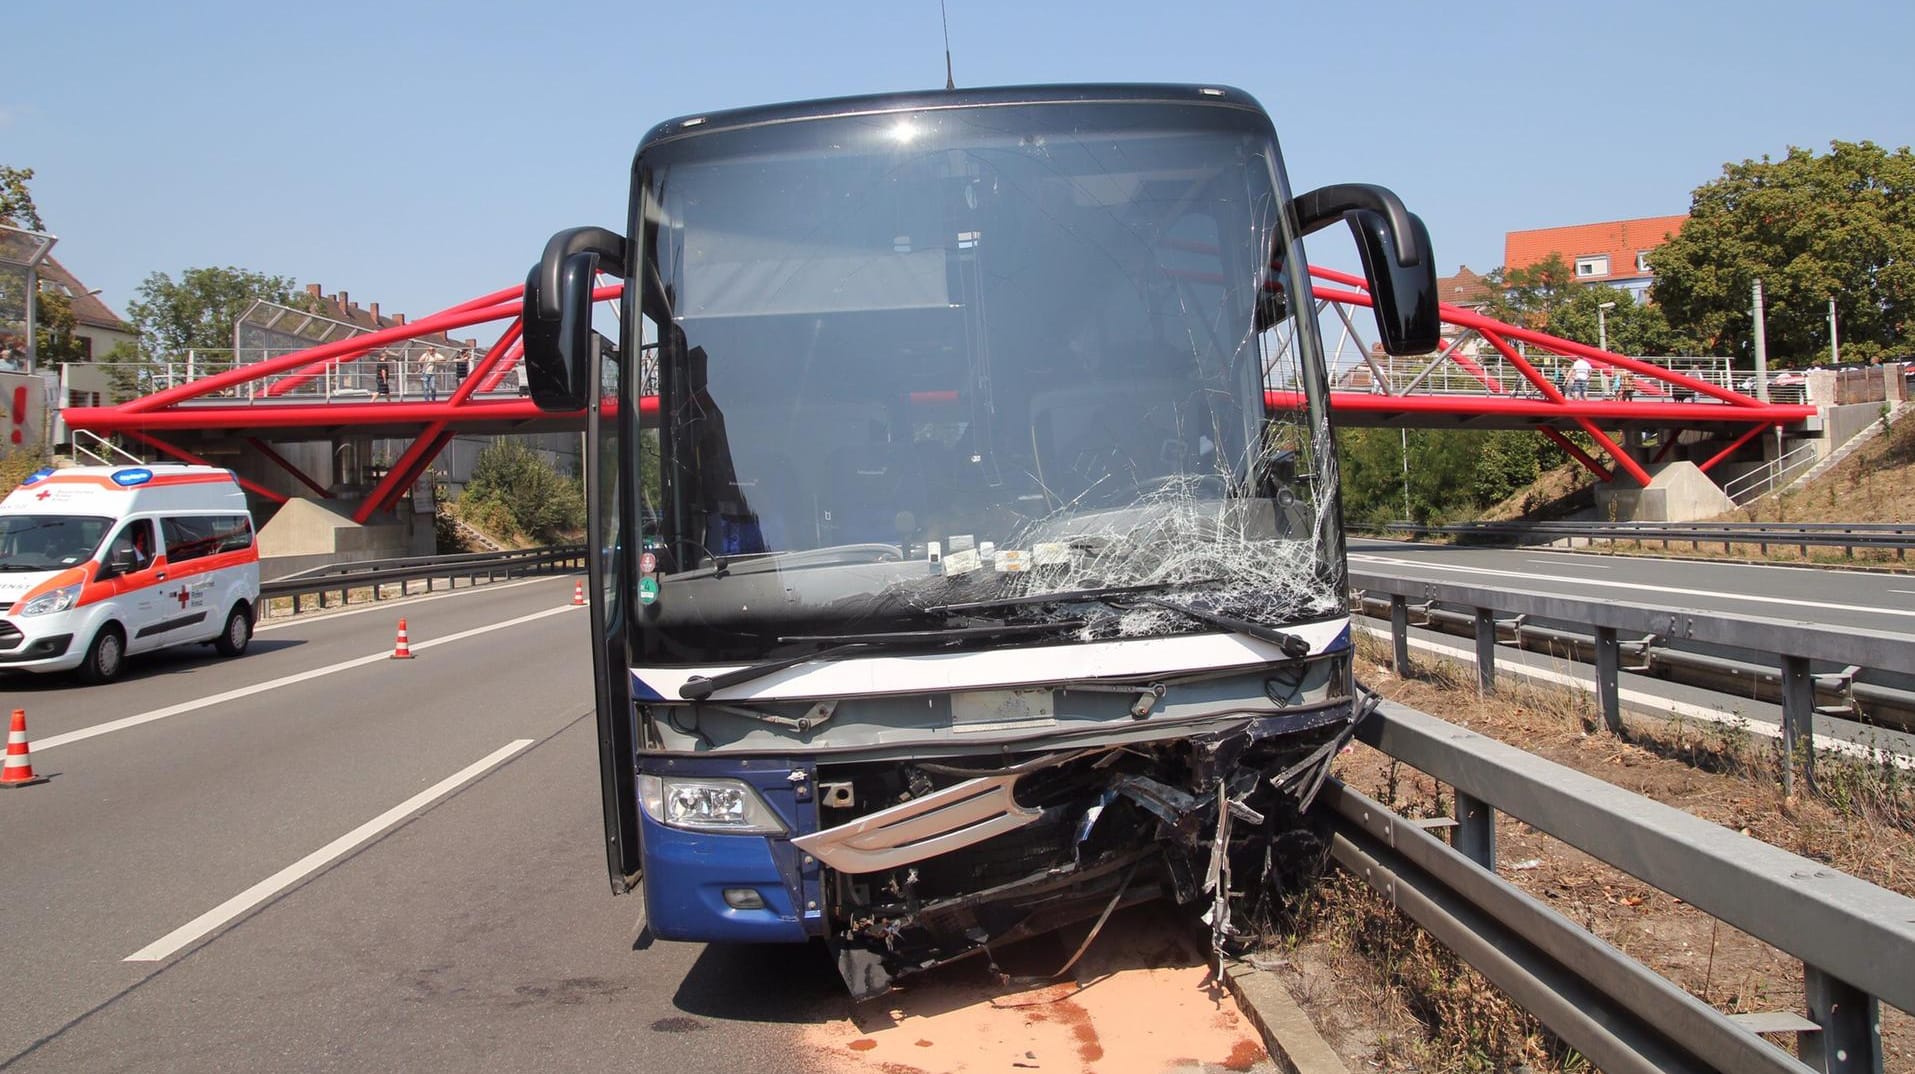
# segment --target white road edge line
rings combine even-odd
[[[233,920],[465,783],[472,781],[533,744],[534,739],[517,739],[304,857],[123,959],[127,962],[158,962]]]
[[[1348,558],[1397,566],[1420,567],[1430,570],[1467,574],[1516,578],[1659,593],[1715,597],[1734,602],[1756,603],[1915,618],[1915,611],[1729,592],[1719,590],[1693,589],[1661,585],[1544,574],[1453,564],[1443,564],[1352,553]]]
[[[294,674],[51,736],[33,742],[32,747],[36,754],[60,746],[206,708],[313,679],[390,659],[390,649]],[[409,647],[414,653],[577,609],[581,606],[561,605],[538,612],[437,638],[411,642]]]
[[[255,634],[371,612],[413,605],[476,593],[492,592],[536,584],[560,575],[529,578],[516,581],[487,583],[460,589],[443,590],[404,597],[394,597],[349,608],[344,607],[315,612],[303,612],[297,615],[274,616],[255,627]]]
[[[1709,707],[1682,702],[1641,691],[1619,688],[1618,700],[1652,712],[1716,723],[1739,724],[1749,733],[1780,739],[1780,726],[1748,718],[1735,709]],[[1573,675],[1520,663],[1514,660],[1497,660],[1496,670],[1499,675],[1509,673],[1569,688],[1594,696],[1594,683]],[[1816,736],[1817,749],[1876,762],[1886,752],[1898,767],[1915,770],[1915,757],[1824,736]],[[1474,667],[1475,651],[1443,645],[1412,636],[1409,641],[1412,646]],[[1359,629],[1372,636],[1387,641],[1392,636],[1389,629],[1359,624]]]

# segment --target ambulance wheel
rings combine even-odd
[[[229,613],[224,628],[214,644],[219,654],[229,657],[236,657],[244,653],[252,637],[252,620],[249,608],[242,602],[236,604]]]
[[[79,670],[82,679],[90,683],[105,683],[118,678],[124,669],[126,655],[124,633],[118,625],[109,623],[98,632],[89,646]]]

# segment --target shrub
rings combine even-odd
[[[475,525],[520,533],[540,542],[555,543],[582,530],[585,518],[585,504],[580,481],[561,475],[536,453],[517,440],[501,439],[481,452],[461,500],[461,509]]]

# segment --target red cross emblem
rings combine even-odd
[[[37,494],[36,499],[44,501],[50,497],[51,493],[49,489],[43,489]]]
[[[189,599],[189,591],[186,587],[182,587],[175,596],[179,600],[182,611],[187,606]]]

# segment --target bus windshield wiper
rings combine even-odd
[[[1196,620],[1276,645],[1288,658],[1299,659],[1310,654],[1311,647],[1308,641],[1298,635],[1271,627],[1204,609],[1196,608],[1147,595],[1139,598],[1139,602],[1161,607]]]
[[[1081,620],[1062,620],[1053,622],[1033,624],[996,624],[911,631],[844,635],[808,635],[780,637],[782,643],[835,643],[824,649],[796,656],[767,661],[712,676],[691,676],[679,689],[679,697],[688,700],[704,700],[717,690],[749,682],[803,663],[835,659],[859,650],[908,648],[985,638],[997,638],[1066,631],[1080,628],[1086,624]]]

